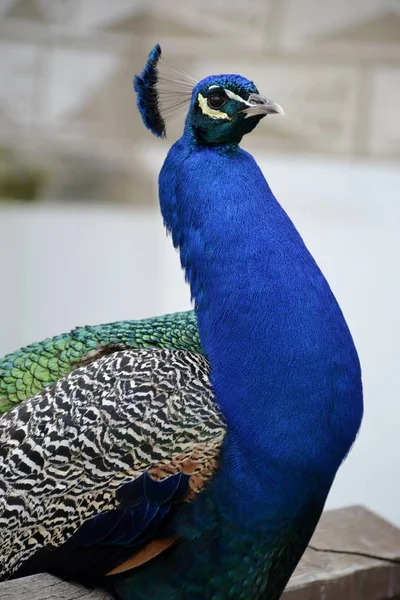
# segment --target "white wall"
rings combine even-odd
[[[396,166],[301,159],[262,157],[258,159],[275,193],[292,217],[329,280],[344,310],[360,353],[364,376],[366,411],[361,432],[353,451],[339,473],[328,502],[328,508],[353,503],[362,503],[400,525],[400,449],[399,438],[400,422],[398,369],[400,362],[399,335],[400,280],[399,261],[400,173]],[[91,207],[75,204],[69,208],[55,205],[36,207],[0,206],[0,256],[2,276],[0,280],[0,355],[30,342],[67,330],[78,325],[145,316],[189,308],[188,292],[180,272],[178,259],[163,231],[159,214],[117,207]],[[153,154],[148,166],[156,173],[163,154]]]

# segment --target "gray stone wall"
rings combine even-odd
[[[144,143],[151,143],[137,113],[131,85],[132,75],[141,68],[147,52],[155,42],[160,42],[168,62],[198,78],[216,71],[239,72],[254,79],[261,91],[284,106],[287,117],[271,119],[253,135],[250,144],[272,152],[305,153],[396,161],[400,160],[400,0],[250,0],[201,0],[0,0],[0,145],[10,145],[49,166],[51,173],[47,194],[62,199],[75,194],[101,199],[102,193],[92,183],[101,175],[109,182],[104,186],[106,199],[118,193],[120,199],[134,196],[137,185],[142,195],[148,193],[151,186],[137,158]],[[178,136],[182,123],[178,120],[170,125],[171,139]]]

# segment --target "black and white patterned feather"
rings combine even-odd
[[[0,580],[8,577],[26,560],[41,548],[53,548],[62,545],[87,519],[117,506],[116,492],[121,486],[147,472],[151,478],[161,480],[180,471],[190,475],[190,486],[193,492],[199,492],[215,471],[220,447],[226,431],[223,419],[215,403],[209,380],[209,364],[203,356],[178,350],[148,349],[116,352],[76,370],[0,418],[0,543],[1,553]]]

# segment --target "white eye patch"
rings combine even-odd
[[[251,103],[245,100],[240,96],[228,89],[224,89],[224,91],[228,97],[229,98],[236,101],[246,105],[247,106],[253,106]]]
[[[197,99],[200,108],[203,113],[213,119],[218,119],[231,120],[230,116],[221,110],[218,110],[210,108],[207,103],[207,99],[199,92]]]

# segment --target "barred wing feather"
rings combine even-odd
[[[146,473],[153,481],[164,480],[180,472],[190,476],[189,485],[192,494],[199,492],[216,469],[219,450],[226,430],[223,419],[215,403],[209,380],[209,364],[203,356],[185,351],[161,349],[142,349],[116,352],[77,369],[0,418],[0,541],[1,555],[0,578],[6,578],[39,549],[58,547],[65,542],[91,517],[118,507],[118,489]]]

